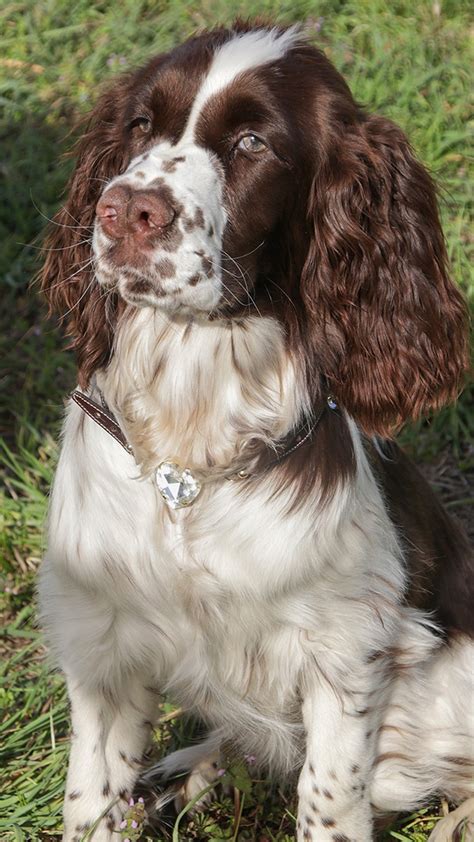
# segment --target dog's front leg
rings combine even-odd
[[[321,678],[305,696],[303,707],[303,717],[306,733],[306,756],[298,785],[298,809],[297,842],[369,842],[372,838],[372,822],[368,788],[373,762],[374,742],[373,737],[378,725],[378,705],[374,705],[374,695],[364,692],[350,695],[336,689]]]
[[[130,676],[120,692],[101,691],[87,687],[72,678],[68,678],[68,688],[71,705],[72,731],[71,749],[64,805],[64,829],[63,842],[78,842],[87,831],[94,827],[98,819],[102,816],[91,838],[95,842],[111,842],[114,838],[140,769],[140,761],[148,741],[157,703],[156,696],[145,687],[146,681],[137,676]]]

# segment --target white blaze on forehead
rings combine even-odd
[[[251,69],[276,61],[284,56],[299,37],[299,26],[294,26],[283,32],[277,29],[253,31],[236,36],[217,50],[215,54],[208,73],[195,99],[182,140],[193,140],[196,125],[203,108],[210,98],[225,88],[239,75]]]

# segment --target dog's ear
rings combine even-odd
[[[404,133],[387,119],[364,115],[340,133],[322,160],[311,187],[308,210],[311,242],[302,274],[301,292],[312,337],[311,342],[330,389],[367,434],[390,435],[405,421],[456,398],[467,362],[466,308],[461,293],[448,277],[446,252],[438,214],[434,185],[424,167],[416,160]]]
[[[129,86],[129,77],[122,77],[99,100],[76,146],[76,167],[67,186],[66,201],[53,218],[44,246],[45,262],[40,276],[41,286],[49,305],[50,314],[57,314],[71,340],[70,346],[75,350],[78,363],[78,378],[81,386],[86,387],[91,375],[96,368],[106,363],[111,349],[116,302],[113,296],[107,295],[94,281],[91,245],[96,203],[108,180],[123,171],[127,163],[125,139],[120,117],[123,112]]]

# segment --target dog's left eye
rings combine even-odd
[[[235,148],[246,150],[244,151],[255,153],[259,153],[264,151],[268,148],[264,141],[259,137],[253,134],[248,134],[243,136],[237,144]]]
[[[137,128],[139,129],[141,133],[146,134],[151,130],[151,120],[144,116],[139,116],[133,120],[129,125],[129,129],[132,131]]]

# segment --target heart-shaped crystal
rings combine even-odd
[[[170,461],[163,461],[157,468],[155,474],[155,480],[161,495],[168,506],[173,509],[177,509],[185,507],[191,504],[197,497],[201,489],[201,484],[193,475],[190,470],[186,468],[182,469],[178,464]]]

